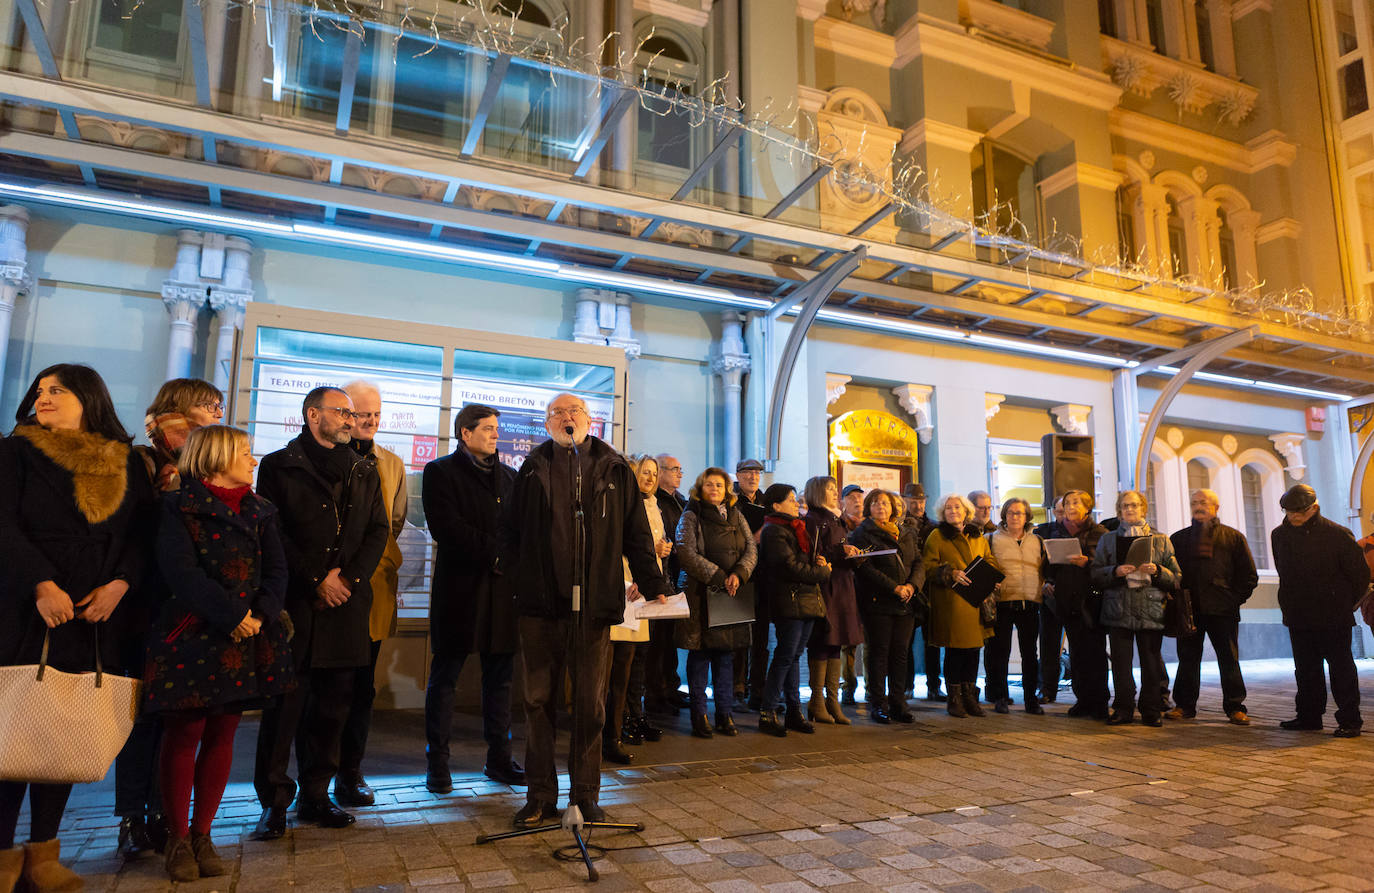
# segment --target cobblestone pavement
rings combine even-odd
[[[643,833],[594,833],[591,842],[606,849],[598,864],[602,891],[892,890],[896,891],[1243,890],[1374,890],[1374,734],[1348,741],[1323,733],[1285,733],[1275,723],[1292,715],[1292,670],[1281,664],[1247,665],[1252,727],[1227,725],[1214,678],[1205,686],[1199,719],[1151,729],[1137,724],[1118,729],[1064,716],[1065,703],[1047,705],[1048,715],[1033,718],[1014,706],[1011,715],[954,720],[927,702],[916,702],[917,723],[877,727],[858,714],[854,725],[777,739],[761,736],[742,713],[740,737],[703,742],[687,737],[685,715],[661,742],[636,748],[636,766],[604,773],[603,804],[612,820],[645,823]],[[403,891],[588,889],[582,865],[555,861],[552,850],[572,842],[564,832],[475,846],[476,835],[506,830],[524,792],[490,782],[475,772],[456,774],[453,795],[433,796],[423,789],[423,772],[418,716],[380,713],[370,762],[380,804],[358,812],[358,825],[340,832],[300,826],[276,843],[246,840],[258,812],[245,777],[251,765],[252,724],[245,722],[234,777],[214,835],[232,867],[232,876],[180,886],[194,891]],[[93,890],[128,892],[169,889],[159,858],[122,866],[113,854],[116,830],[107,783],[80,791],[69,810],[63,845]],[[1360,661],[1363,681],[1374,680],[1374,661]]]

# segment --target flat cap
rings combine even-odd
[[[904,498],[923,499],[927,497],[923,487],[920,483],[910,483],[905,486],[902,494]]]
[[[764,471],[764,465],[759,459],[744,459],[737,462],[736,469],[736,473],[748,470],[753,470]]]
[[[856,484],[849,484],[844,487],[841,494],[842,498],[845,497],[854,492],[863,493],[863,488]]]
[[[1301,512],[1306,510],[1316,503],[1317,499],[1315,490],[1310,486],[1303,484],[1296,484],[1280,497],[1280,507],[1287,512]]]

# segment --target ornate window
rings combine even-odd
[[[641,161],[682,171],[692,169],[695,163],[697,133],[688,114],[673,105],[667,96],[676,93],[691,95],[696,93],[700,68],[699,57],[680,36],[655,24],[657,31],[640,45],[636,62],[643,75],[645,85],[649,90],[664,92],[665,98],[645,97],[638,105],[636,155]]]
[[[1027,159],[1001,146],[985,140],[974,149],[971,161],[974,220],[991,231],[1005,234],[1034,243],[1039,237],[1037,198],[1035,187],[1034,159]]]
[[[1242,514],[1245,524],[1243,530],[1250,545],[1251,551],[1257,566],[1263,568],[1270,568],[1268,552],[1268,530],[1265,517],[1263,483],[1262,475],[1255,465],[1245,465],[1240,469],[1242,502]]]

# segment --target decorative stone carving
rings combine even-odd
[[[933,417],[931,411],[932,386],[915,384],[904,384],[892,389],[892,393],[896,396],[903,407],[916,421],[915,429],[922,444],[930,444],[933,433]]]
[[[1195,112],[1200,112],[1206,104],[1201,81],[1191,73],[1181,72],[1171,77],[1166,84],[1168,94],[1170,98],[1178,108],[1181,115],[1184,111]]]
[[[1200,185],[1204,185],[1207,181],[1209,177],[1208,169],[1205,166],[1199,165],[1194,167],[1191,173],[1192,179]]]
[[[1113,81],[1125,90],[1146,97],[1154,88],[1147,63],[1137,55],[1122,54],[1111,61],[1111,76]]]
[[[856,14],[870,13],[874,27],[881,28],[885,20],[886,0],[842,0],[841,7],[846,19],[852,21]]]
[[[835,373],[826,373],[826,405],[828,406],[832,404],[842,396],[845,392],[847,384],[852,380],[851,376]]]
[[[1300,481],[1305,475],[1305,465],[1302,450],[1302,443],[1305,439],[1305,435],[1298,433],[1282,433],[1269,436],[1276,450],[1286,461],[1285,470],[1292,479]]]
[[[822,154],[832,161],[833,173],[822,182],[819,191],[819,206],[822,227],[833,231],[848,232],[881,208],[883,200],[875,183],[884,191],[892,188],[892,158],[903,132],[889,126],[881,106],[865,92],[852,87],[842,87],[830,91],[816,118],[818,136]],[[871,228],[865,237],[880,239],[895,237],[896,223],[890,217]]]
[[[1007,398],[1003,394],[985,393],[985,421],[990,422],[1000,410],[1001,406]]]
[[[1142,151],[1138,157],[1140,164],[1148,171],[1154,168],[1157,160],[1154,151],[1146,149]]]
[[[1176,427],[1170,427],[1165,434],[1165,441],[1172,449],[1177,450],[1182,447],[1184,440],[1184,436],[1182,430]]]
[[[1087,422],[1092,410],[1091,406],[1075,404],[1061,404],[1051,408],[1057,423],[1064,432],[1071,435],[1084,436],[1089,435]]]
[[[1216,101],[1217,116],[1220,122],[1233,126],[1237,126],[1242,123],[1250,116],[1255,104],[1255,96],[1241,91],[1236,91],[1225,95]]]
[[[633,360],[641,354],[641,345],[633,334],[631,313],[632,300],[630,295],[602,289],[581,288],[576,291],[576,303],[573,336],[575,342],[617,347],[625,351],[627,358]]]
[[[1229,456],[1234,456],[1240,446],[1237,439],[1234,435],[1226,434],[1222,437],[1221,444],[1223,451]]]

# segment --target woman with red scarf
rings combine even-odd
[[[777,640],[764,689],[759,723],[760,731],[782,737],[790,730],[809,734],[814,732],[814,725],[801,713],[799,687],[799,660],[816,620],[825,616],[825,604],[819,585],[829,579],[832,567],[824,556],[820,555],[805,522],[798,517],[798,505],[795,488],[785,484],[772,484],[763,495],[762,502],[769,510],[760,534],[761,597],[767,598]],[[785,716],[779,716],[785,706]]]
[[[179,457],[180,489],[166,494],[157,543],[157,561],[171,593],[152,629],[145,673],[146,710],[161,714],[164,726],[160,774],[168,840],[165,864],[171,881],[185,882],[226,873],[210,839],[211,824],[226,786],[233,754],[233,738],[242,712],[290,689],[294,683],[287,633],[280,619],[287,581],[286,561],[277,527],[275,507],[251,491],[255,462],[248,433],[235,428],[208,425],[192,431]],[[196,810],[187,823],[194,788]]]

